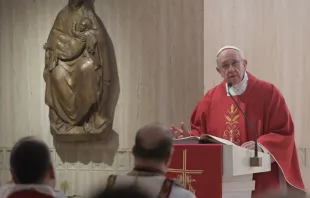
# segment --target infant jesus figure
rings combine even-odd
[[[74,22],[72,26],[72,33],[73,37],[68,35],[62,34],[58,35],[57,40],[54,47],[48,46],[47,42],[44,45],[44,49],[53,51],[57,57],[55,61],[54,67],[58,65],[58,59],[64,60],[65,61],[69,61],[73,60],[78,57],[84,52],[88,55],[88,53],[93,53],[97,42],[96,43],[95,32],[96,28],[94,28],[93,23],[91,19],[87,17],[85,17],[79,22],[78,26],[76,22]],[[54,68],[49,68],[52,69]]]

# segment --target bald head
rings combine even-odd
[[[148,160],[161,161],[165,161],[170,155],[172,151],[173,143],[171,131],[168,127],[161,124],[156,123],[152,123],[142,127],[138,131],[136,135],[135,144],[133,149],[133,153],[135,157]]]

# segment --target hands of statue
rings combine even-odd
[[[78,38],[81,42],[85,42],[86,40],[86,36],[82,33],[78,34],[77,33],[76,38]]]
[[[246,148],[252,150],[254,150],[255,146],[255,142],[253,141],[247,141],[249,142],[245,142],[245,143],[241,145],[241,147]],[[263,150],[262,151],[261,147],[258,146],[258,151],[262,152]]]
[[[174,138],[176,139],[190,136],[190,133],[186,128],[183,122],[181,124],[181,128],[178,128],[173,125],[171,125],[171,131],[172,133]]]

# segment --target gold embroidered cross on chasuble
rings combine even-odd
[[[233,104],[232,104],[228,107],[227,112],[224,116],[225,116],[226,124],[225,122],[226,128],[226,129],[223,134],[223,138],[228,140],[237,145],[239,145],[241,144],[240,135],[239,124],[240,112],[237,107]]]

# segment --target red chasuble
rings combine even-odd
[[[237,96],[233,96],[239,104],[241,108],[248,116],[256,128],[259,137],[257,141],[268,150],[275,160],[273,164],[270,172],[264,173],[254,174],[254,178],[256,182],[255,190],[254,194],[265,192],[269,190],[279,189],[280,185],[280,170],[283,174],[285,179],[289,186],[303,191],[305,190],[300,171],[299,166],[294,138],[294,125],[289,111],[285,101],[279,90],[272,84],[258,79],[248,73],[248,84],[245,92],[241,95]],[[222,83],[209,91],[207,93],[196,106],[192,114],[191,121],[191,135],[199,136],[205,133],[226,139],[240,146],[245,142],[254,140],[254,136],[253,131],[248,124],[246,124],[244,116],[239,111],[229,96],[227,96],[226,87],[226,82]]]

